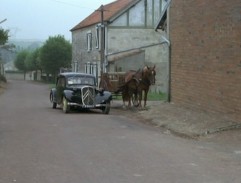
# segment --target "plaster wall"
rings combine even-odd
[[[123,29],[109,28],[107,32],[108,37],[107,44],[107,54],[123,52],[130,50],[140,49],[144,52],[139,59],[140,60],[134,59],[137,57],[130,57],[126,67],[130,66],[130,69],[136,68],[136,70],[143,67],[145,64],[151,67],[155,65],[157,73],[156,78],[156,85],[152,86],[150,90],[157,92],[161,91],[167,93],[168,81],[168,46],[162,43],[161,38],[160,40],[161,33],[156,32],[152,29]]]

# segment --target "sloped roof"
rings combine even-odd
[[[128,7],[129,4],[135,0],[117,0],[113,2],[103,6],[104,11],[103,16],[104,14],[104,21],[107,21],[114,16],[127,7]],[[99,8],[78,24],[69,31],[72,31],[77,30],[91,25],[96,24],[101,22],[101,7]]]

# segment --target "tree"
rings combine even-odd
[[[35,71],[40,70],[43,69],[41,67],[40,52],[40,48],[36,49],[33,53],[33,66],[34,70],[37,70]]]
[[[29,53],[29,52],[25,50],[23,51],[22,51],[18,53],[14,63],[16,67],[17,68],[21,71],[25,72],[24,73],[24,78],[25,80],[26,70],[27,72],[27,67],[25,61]]]
[[[1,28],[0,29],[0,45],[4,45],[8,40],[8,39],[9,35],[8,37],[9,30],[5,30]]]
[[[34,57],[33,52],[29,52],[26,57],[24,63],[27,71],[31,71],[34,70]]]
[[[37,75],[37,71],[40,70],[41,70],[40,59],[40,48],[36,49],[35,51],[31,52],[30,51],[26,57],[25,62],[26,70],[29,71],[36,71],[36,73]],[[35,77],[34,79],[36,79]]]
[[[8,40],[8,39],[9,35],[8,37],[9,30],[5,30],[1,28],[0,29],[0,49],[2,46],[3,48],[5,44]],[[1,60],[1,54],[0,57],[0,82],[1,80],[6,81],[6,78],[2,75],[5,73],[2,73],[3,64]]]
[[[52,74],[53,77],[55,77],[61,67],[70,67],[71,65],[71,58],[72,56],[71,45],[63,36],[57,35],[59,36],[49,37],[49,38],[42,47],[41,50],[40,55],[41,65],[44,71],[48,74]]]
[[[31,52],[29,52],[26,58],[25,62],[26,68],[28,71],[39,70],[41,69],[40,62],[39,53],[40,55],[40,49],[36,49],[35,51]]]

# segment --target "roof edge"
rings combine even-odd
[[[125,7],[114,15],[109,19],[109,22],[112,22],[120,16],[129,9],[135,5],[142,0],[133,0],[133,2],[132,2]]]
[[[106,19],[104,14],[104,21],[105,23],[108,22],[114,18],[112,17],[117,17],[119,16],[129,8],[134,5],[138,2],[142,0],[129,0],[133,2],[129,2],[119,10],[116,11],[113,15],[109,16],[107,14],[107,18]],[[95,16],[96,15],[96,11],[99,11],[101,7],[101,5],[99,8],[90,14],[78,24],[71,29],[70,30],[71,32],[88,27],[101,22],[101,20],[96,21],[96,20],[90,24],[86,23],[86,25],[84,24],[84,20],[85,21],[89,18],[91,18],[91,16]],[[113,4],[118,2],[118,0],[116,0],[112,2],[107,4],[103,5],[104,9],[107,8]],[[81,23],[83,24],[81,27]]]

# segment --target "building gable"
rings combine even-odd
[[[103,14],[104,22],[106,22],[109,26],[116,27],[138,27],[142,28],[144,27],[149,28],[153,28],[157,24],[163,10],[168,2],[168,0],[118,0],[103,6]],[[101,6],[99,9],[95,11],[91,14],[85,19],[70,30],[73,31],[97,24],[101,22]]]
[[[135,4],[130,4],[126,9],[118,14],[117,14],[111,18],[109,22],[109,26],[114,27],[130,27],[137,28],[135,27],[144,28],[153,28],[154,26],[157,22],[162,12],[162,8],[165,4],[166,0],[140,0],[133,3]]]
[[[118,0],[103,6],[103,16],[105,22],[110,20],[110,18],[117,14],[124,9],[129,5],[134,2],[136,2],[136,0]],[[85,19],[78,24],[69,31],[74,31],[80,29],[96,24],[100,23],[101,21],[101,9],[102,7],[99,8],[91,14]]]

